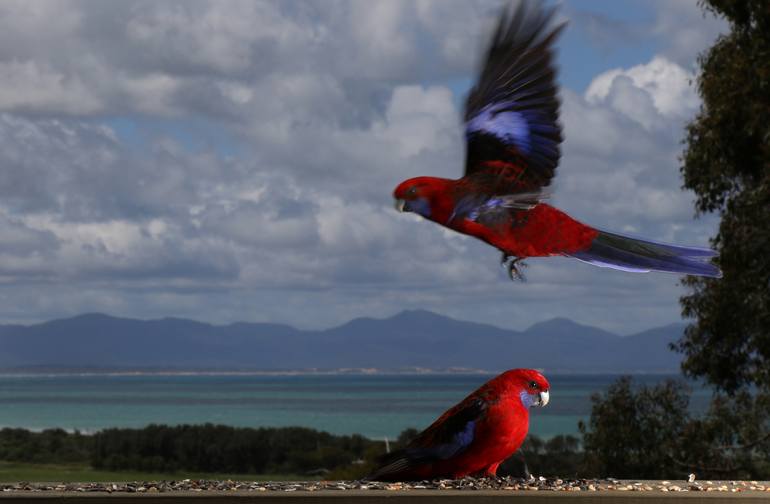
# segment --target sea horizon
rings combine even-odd
[[[87,368],[43,367],[0,368],[0,377],[91,376],[374,376],[390,376],[473,375],[496,375],[506,370],[493,370],[470,368],[330,368],[274,369],[218,369],[196,368],[135,368],[131,367]],[[664,376],[685,378],[683,374],[664,370],[596,373],[592,372],[567,370],[553,371],[535,367],[540,372],[555,376]]]

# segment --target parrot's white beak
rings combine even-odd
[[[406,203],[405,200],[401,199],[396,199],[394,202],[395,209],[400,212],[404,212]]]
[[[543,391],[539,393],[539,397],[538,406],[539,406],[543,407],[547,405],[549,401],[549,392],[547,391]]]

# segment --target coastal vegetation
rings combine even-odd
[[[183,479],[197,480],[276,481],[312,480],[318,479],[307,475],[285,474],[256,475],[252,474],[210,473],[165,473],[134,471],[115,471],[97,470],[85,463],[47,464],[16,462],[0,462],[0,482],[6,483],[17,482],[120,482],[141,481],[171,481]]]
[[[54,429],[35,432],[24,429],[0,428],[0,479],[8,481],[56,480],[73,481],[80,479],[95,480],[168,479],[197,478],[215,474],[219,478],[253,479],[263,477],[274,479],[296,478],[353,479],[366,475],[386,449],[385,443],[358,435],[340,436],[301,427],[275,428],[239,428],[220,425],[205,424],[201,425],[150,425],[141,429],[108,429],[91,434]],[[558,436],[547,441],[531,436],[522,450],[530,471],[539,475],[578,474],[581,461],[578,438],[570,436]],[[524,467],[520,458],[514,457],[500,470],[506,474],[523,475]],[[388,446],[393,449],[403,446],[418,431],[408,428]]]

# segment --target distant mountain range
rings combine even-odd
[[[685,324],[672,324],[625,337],[560,318],[536,324],[523,331],[508,330],[489,325],[457,320],[422,310],[403,312],[386,319],[359,318],[332,329],[313,331],[300,330],[287,325],[263,323],[236,323],[228,325],[215,325],[177,318],[146,320],[119,318],[101,314],[89,314],[32,325],[0,325],[0,369],[37,368],[211,370],[287,370],[365,368],[396,370],[420,368],[443,370],[458,368],[496,371],[517,367],[541,368],[548,372],[581,373],[635,373],[678,372],[681,355],[668,350],[668,344],[680,338]]]

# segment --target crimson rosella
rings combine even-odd
[[[444,478],[456,479],[469,475],[495,476],[499,465],[518,450],[527,435],[529,424],[529,407],[534,406],[545,406],[549,400],[549,383],[540,372],[529,369],[514,369],[505,372],[490,380],[442,415],[431,425],[417,436],[405,449],[386,455],[381,466],[370,475],[367,479],[383,481],[403,481]]]
[[[502,261],[512,279],[521,277],[517,264],[522,258],[544,256],[568,256],[599,266],[634,272],[659,271],[718,277],[722,274],[709,260],[717,254],[709,249],[666,244],[599,230],[579,222],[560,210],[543,202],[560,158],[561,127],[558,121],[559,106],[552,46],[565,24],[553,27],[553,9],[543,10],[540,6],[522,2],[514,14],[504,11],[493,37],[478,81],[470,92],[465,105],[465,131],[467,150],[464,176],[456,180],[432,177],[418,177],[407,180],[398,185],[394,192],[397,209],[416,213],[445,227],[477,238],[502,250]]]

